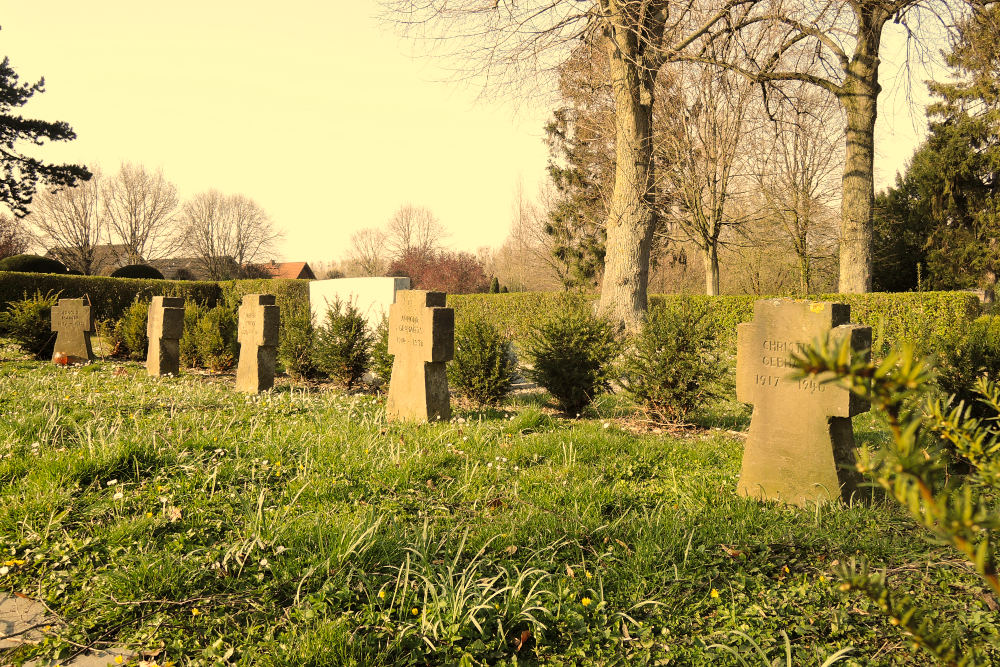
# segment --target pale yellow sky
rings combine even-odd
[[[545,177],[546,152],[541,129],[549,113],[544,100],[519,100],[511,104],[477,100],[479,89],[445,81],[447,74],[432,60],[411,58],[412,45],[376,19],[376,1],[266,0],[178,0],[168,3],[144,3],[133,0],[51,0],[36,2],[0,0],[0,56],[7,55],[23,81],[46,78],[46,90],[24,109],[26,116],[65,120],[77,131],[78,140],[31,151],[47,160],[97,164],[109,173],[124,159],[162,170],[185,198],[208,188],[250,196],[263,206],[287,235],[281,255],[285,260],[329,261],[344,256],[351,233],[364,227],[381,226],[400,205],[410,203],[431,209],[451,232],[450,245],[465,250],[501,244],[509,229],[514,188],[519,179],[530,196]],[[885,84],[877,133],[879,185],[888,182],[911,154],[925,121],[918,114],[916,131],[903,95]],[[895,72],[890,53],[883,74]]]

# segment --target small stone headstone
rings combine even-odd
[[[89,296],[75,299],[59,299],[58,304],[51,309],[51,329],[57,333],[52,362],[64,364],[86,362],[94,359],[91,343],[91,334],[95,328]]]
[[[855,443],[851,418],[869,409],[868,403],[837,383],[821,384],[822,377],[793,380],[788,377],[794,371],[789,356],[827,334],[833,342],[849,337],[853,349],[859,352],[871,348],[871,331],[869,327],[850,324],[850,307],[846,304],[785,299],[768,299],[755,302],[753,322],[738,324],[737,400],[753,404],[753,414],[745,448],[737,491],[744,495],[798,505],[847,498],[856,490],[859,479],[854,456]]]
[[[257,393],[268,390],[273,386],[276,360],[276,349],[279,337],[279,308],[274,295],[266,294],[251,294],[244,296],[239,310],[238,339],[240,347],[236,386],[238,392]]]
[[[148,349],[146,363],[147,372],[149,376],[175,375],[179,373],[179,341],[183,333],[184,315],[184,299],[177,297],[154,296],[150,304],[147,320]]]
[[[388,420],[407,421],[447,420],[451,417],[450,399],[446,371],[446,362],[452,359],[454,350],[454,310],[446,307],[446,293],[417,290],[407,290],[396,293],[396,301],[389,309],[389,337],[388,350],[394,357],[386,410]]]

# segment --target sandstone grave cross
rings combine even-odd
[[[51,309],[51,330],[58,332],[51,361],[64,364],[94,360],[91,342],[91,333],[94,329],[94,320],[89,296],[73,299],[59,299],[58,304]]]
[[[148,376],[159,376],[179,373],[179,340],[183,334],[184,314],[184,299],[179,297],[154,296],[148,309],[147,326],[148,347],[146,365]]]
[[[446,307],[446,293],[417,290],[397,291],[395,303],[390,306],[389,323],[389,353],[394,355],[386,412],[388,420],[407,421],[448,420],[451,415],[450,400],[446,372],[446,362],[452,359],[454,350],[454,309]]]
[[[785,299],[768,299],[755,301],[753,322],[738,324],[737,400],[753,404],[753,414],[745,448],[737,491],[743,495],[803,506],[811,502],[823,502],[849,496],[857,488],[858,474],[854,468],[855,443],[851,418],[869,409],[868,403],[836,383],[820,384],[820,378],[791,379],[790,355],[825,335],[837,342],[848,336],[855,352],[871,348],[871,331],[869,327],[850,324],[850,307],[846,304]]]
[[[244,296],[239,311],[238,338],[240,349],[236,386],[238,392],[257,393],[268,390],[273,386],[279,330],[279,308],[274,295],[266,294],[251,294]]]

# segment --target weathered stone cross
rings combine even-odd
[[[450,400],[446,372],[446,362],[452,359],[454,350],[454,309],[446,307],[446,293],[417,290],[405,290],[396,293],[396,302],[390,306],[389,325],[389,353],[394,355],[386,412],[388,420],[407,421],[448,420],[451,415]]]
[[[147,326],[148,348],[146,363],[147,372],[151,376],[159,376],[179,373],[179,340],[183,334],[184,314],[184,299],[177,297],[154,296],[148,309]]]
[[[788,379],[792,370],[789,356],[828,333],[833,342],[850,336],[852,348],[858,352],[871,347],[871,328],[850,324],[850,307],[846,304],[784,299],[768,299],[755,302],[753,322],[738,324],[737,399],[754,405],[737,491],[743,495],[803,506],[811,502],[822,502],[850,496],[857,488],[858,474],[854,468],[854,439],[851,417],[869,410],[868,403],[837,384],[820,384],[820,378]]]
[[[244,296],[239,310],[238,339],[240,347],[236,387],[239,392],[256,393],[268,390],[273,386],[276,360],[276,348],[278,344],[280,315],[275,296],[268,294],[251,294]]]
[[[91,343],[91,333],[94,329],[94,320],[89,296],[75,299],[59,299],[58,304],[51,309],[51,330],[58,332],[53,353],[52,361],[59,363],[72,363],[84,361],[90,361],[94,359]]]

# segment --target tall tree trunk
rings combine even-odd
[[[706,295],[715,296],[719,295],[720,279],[718,249],[716,245],[711,245],[703,250],[703,259],[705,270]]]
[[[801,293],[804,295],[808,295],[811,291],[811,260],[807,254],[801,254],[799,258],[800,286]]]
[[[840,293],[865,293],[871,290],[874,195],[874,131],[877,113],[877,97],[881,89],[878,83],[878,52],[882,23],[875,21],[876,25],[864,29],[853,57],[846,69],[847,77],[838,96],[845,110],[847,120],[845,166],[843,178],[839,289]]]
[[[639,48],[636,36],[620,31],[616,39],[608,39],[610,70],[615,101],[616,153],[615,179],[607,218],[606,260],[598,310],[607,317],[630,328],[638,325],[647,308],[647,291],[651,245],[656,220],[653,203],[652,118],[654,72],[646,71],[637,65]]]

